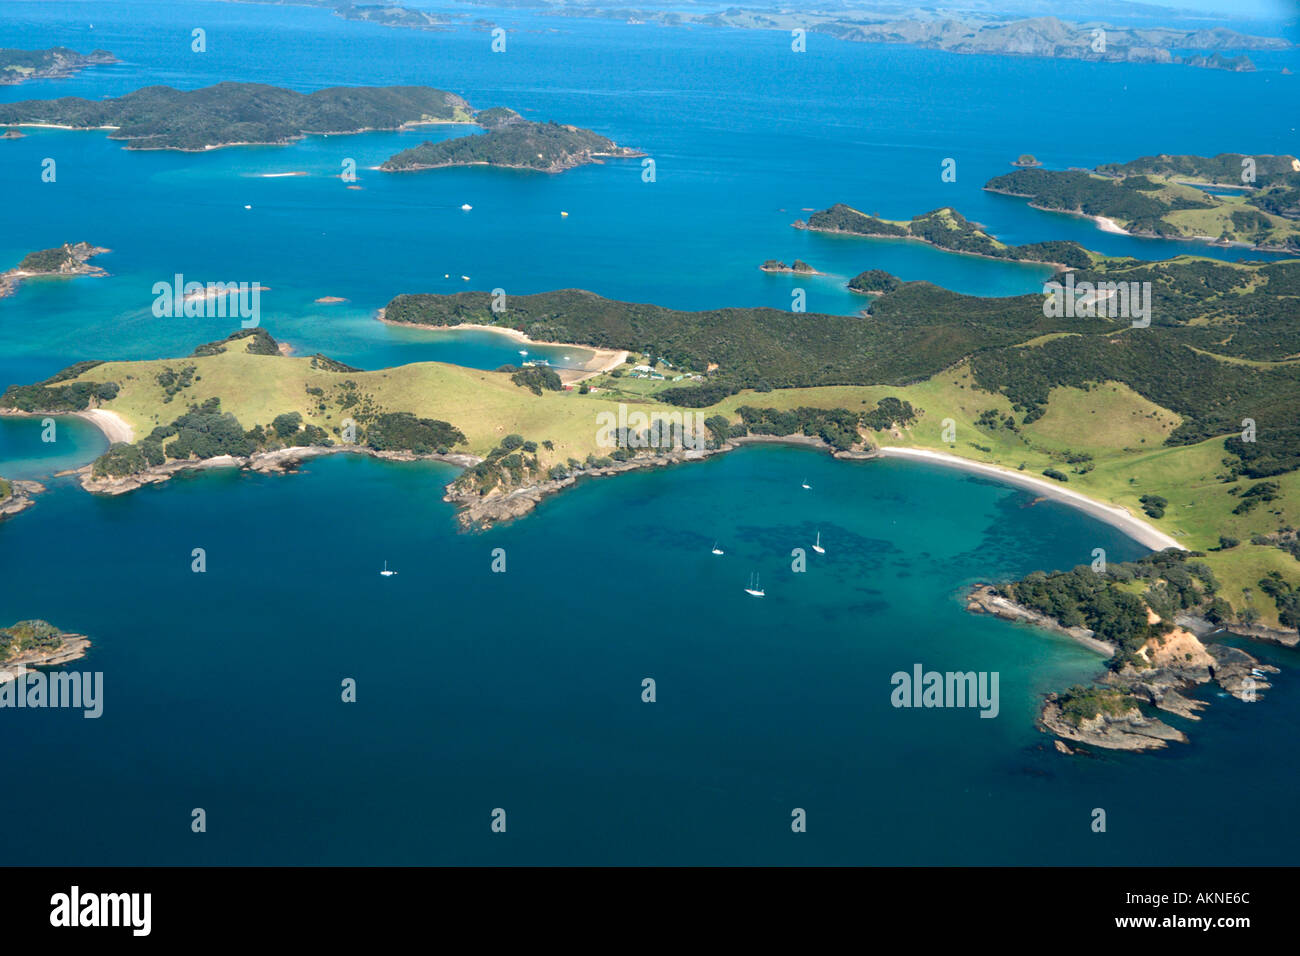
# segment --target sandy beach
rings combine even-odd
[[[880,456],[931,461],[935,463],[983,474],[1024,487],[1077,508],[1120,530],[1138,542],[1157,551],[1167,548],[1188,549],[1173,538],[1119,506],[1103,504],[1080,493],[1061,486],[1058,482],[1002,467],[973,461],[953,455],[922,449],[890,447],[879,448]]]
[[[478,324],[466,323],[450,326],[432,326],[393,322],[385,318],[384,310],[380,309],[377,314],[379,321],[395,326],[432,332],[441,332],[461,330],[478,330],[502,335],[522,344],[558,348],[571,348],[593,353],[593,357],[582,369],[554,369],[565,384],[575,384],[624,365],[629,353],[624,350],[604,349],[571,343],[541,342],[531,340],[526,334],[515,329]]]
[[[1121,235],[1131,235],[1131,233],[1118,225],[1113,219],[1102,216],[1091,217],[1102,231],[1109,233]]]
[[[106,409],[93,409],[74,413],[78,417],[89,421],[101,430],[110,443],[131,443],[134,439],[133,427],[117,413]]]

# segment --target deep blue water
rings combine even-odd
[[[1294,831],[1286,827],[1294,769],[1278,755],[1298,716],[1293,653],[1273,692],[1257,705],[1216,698],[1187,745],[1167,755],[1063,759],[1032,726],[1039,694],[1096,673],[1098,657],[1065,641],[964,612],[960,585],[975,578],[1085,562],[1094,546],[1118,561],[1142,550],[1078,512],[993,483],[934,467],[892,462],[845,464],[806,450],[758,447],[672,470],[594,481],[546,503],[529,519],[480,535],[452,534],[452,511],[436,495],[450,468],[337,458],[314,462],[306,475],[268,478],[216,472],[110,500],[59,487],[29,513],[0,527],[1,616],[47,615],[96,637],[81,667],[105,672],[104,716],[92,721],[66,711],[4,711],[30,786],[5,788],[3,809],[26,826],[5,854],[8,862],[1017,863],[1285,862],[1294,858]],[[906,710],[889,706],[890,674],[919,662],[932,669],[1000,672],[1001,714],[992,720],[968,710]],[[826,550],[801,575],[790,571],[790,548],[809,545],[819,530]],[[809,811],[808,834],[789,832],[792,808]],[[208,834],[189,832],[191,808],[208,811]],[[756,570],[768,594],[760,602],[741,589]],[[1091,809],[1108,810],[1108,834],[1089,831]],[[490,833],[489,813],[507,810],[507,834]],[[206,548],[207,573],[190,572],[192,548]],[[343,678],[357,679],[357,703],[340,702]],[[657,681],[657,702],[640,701],[642,678]],[[506,573],[489,570],[496,547],[506,549]],[[386,579],[375,573],[386,559],[399,575]]]
[[[0,621],[43,616],[95,640],[81,668],[105,672],[105,714],[0,710],[26,785],[4,787],[0,812],[25,826],[3,857],[17,863],[1284,863],[1296,859],[1289,750],[1300,711],[1295,652],[1250,649],[1285,668],[1260,704],[1215,697],[1187,744],[1160,755],[1063,759],[1032,723],[1040,694],[1095,675],[1098,657],[1064,640],[965,613],[960,596],[971,581],[1086,563],[1097,546],[1119,561],[1143,550],[1094,519],[1003,485],[912,462],[841,463],[805,450],[763,446],[668,470],[584,482],[517,523],[483,534],[459,535],[441,493],[451,468],[331,457],[287,478],[214,472],[103,500],[57,478],[32,510],[0,526]],[[38,131],[0,145],[0,171],[13,186],[0,207],[0,261],[68,239],[107,245],[109,278],[29,283],[0,304],[0,384],[43,377],[75,360],[180,354],[232,330],[214,320],[154,320],[150,286],[173,275],[263,283],[264,326],[302,352],[320,351],[366,368],[431,358],[488,368],[519,358],[513,342],[388,328],[372,317],[397,292],[505,288],[510,295],[568,286],[681,308],[788,304],[792,285],[806,287],[811,310],[860,310],[843,281],[871,266],[988,296],[1036,289],[1044,270],[944,254],[921,246],[808,235],[788,223],[838,200],[897,219],[949,203],[1011,243],[1073,237],[1102,252],[1158,258],[1193,251],[1189,244],[1129,239],[979,189],[1026,150],[1053,166],[1086,166],[1158,152],[1291,152],[1295,76],[956,56],[819,39],[800,57],[779,33],[658,28],[479,11],[514,29],[501,56],[472,28],[425,34],[343,22],[320,10],[197,2],[15,3],[0,5],[0,46],[110,48],[126,62],[64,81],[0,88],[0,97],[113,96],[153,82],[192,87],[231,78],[310,89],[345,83],[424,83],[603,132],[655,156],[659,180],[644,184],[635,161],[587,167],[557,177],[477,169],[390,176],[364,170],[402,147],[454,129],[314,139],[286,148],[228,149],[205,154],[127,153],[99,132]],[[921,662],[927,669],[999,672],[1001,714],[891,708],[889,675]],[[0,474],[38,478],[98,455],[103,441],[81,421],[59,418],[59,442],[41,443],[38,420],[0,421]],[[757,271],[765,258],[805,259],[833,276],[794,280]],[[820,534],[828,552],[794,574],[789,553]],[[363,190],[345,190],[336,176],[343,158],[357,159]],[[191,27],[207,26],[210,53],[189,52]],[[191,808],[208,811],[209,833],[190,833]],[[489,833],[492,808],[507,809],[507,835]],[[793,807],[809,811],[808,833],[789,832]],[[741,590],[755,571],[768,591],[760,602]],[[38,181],[43,157],[58,160],[57,183]],[[939,163],[957,157],[958,182],[940,182]],[[339,701],[343,678],[358,680],[358,703]],[[1090,831],[1092,808],[1108,810],[1108,833]],[[658,702],[641,703],[642,678],[657,680]],[[1196,102],[1197,115],[1140,104]],[[207,573],[189,571],[195,547],[207,550]],[[507,573],[490,572],[495,547],[507,549]]]

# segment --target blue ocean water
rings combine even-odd
[[[1,615],[49,615],[96,638],[80,668],[104,672],[104,716],[90,721],[71,711],[4,711],[30,786],[5,788],[2,807],[26,826],[5,853],[11,863],[975,863],[1285,862],[1294,858],[1294,831],[1284,826],[1295,770],[1277,756],[1298,715],[1293,652],[1275,690],[1256,705],[1215,698],[1203,721],[1187,727],[1193,742],[1166,755],[1063,759],[1032,725],[1039,694],[1095,674],[1099,658],[1066,641],[964,612],[961,586],[974,578],[1075,564],[1103,546],[1114,561],[1142,551],[1114,531],[1068,508],[950,470],[893,461],[846,464],[803,449],[752,447],[696,465],[587,482],[523,521],[479,535],[458,535],[438,491],[452,470],[332,457],[291,478],[210,473],[109,500],[57,488],[31,512],[0,527]],[[918,663],[937,670],[999,671],[1001,711],[892,709],[890,675]],[[820,533],[827,553],[793,574],[789,552]],[[809,812],[809,832],[796,838],[788,826],[794,807]],[[758,571],[768,596],[753,600],[741,590]],[[192,808],[207,810],[208,833],[189,832]],[[1090,832],[1091,810],[1108,810],[1108,833]],[[507,834],[490,833],[490,812],[507,810]],[[194,547],[206,549],[207,573],[190,572]],[[357,702],[341,703],[340,685],[355,678]],[[656,703],[641,702],[643,678],[656,680]],[[506,572],[491,572],[493,549],[506,549]],[[377,575],[385,559],[399,575]]]
[[[115,3],[10,1],[0,12],[0,43],[109,48],[125,62],[68,78],[0,88],[4,100],[70,95],[98,98],[156,83],[192,88],[224,80],[258,81],[307,90],[342,84],[423,83],[459,92],[477,106],[509,104],[529,117],[581,124],[650,153],[657,166],[652,184],[634,159],[581,168],[559,176],[479,168],[388,175],[368,169],[407,145],[463,132],[452,128],[309,139],[294,146],[216,150],[204,155],[127,152],[101,132],[30,130],[24,139],[0,142],[0,174],[19,187],[0,211],[0,262],[16,262],[29,250],[80,238],[114,250],[99,261],[112,277],[28,287],[8,302],[0,336],[0,382],[29,381],[80,357],[181,354],[230,330],[219,320],[158,320],[150,313],[152,284],[180,273],[195,281],[260,281],[264,326],[292,345],[368,368],[423,358],[469,363],[455,345],[435,338],[413,341],[371,321],[375,311],[400,292],[503,288],[510,295],[577,286],[614,298],[685,308],[761,305],[788,308],[794,286],[806,290],[808,311],[856,313],[865,302],[845,289],[846,279],[870,267],[984,296],[1039,290],[1048,269],[943,253],[925,246],[814,235],[789,224],[837,201],[897,219],[949,204],[1011,243],[1071,237],[1105,253],[1157,258],[1187,253],[1236,258],[1240,250],[1105,234],[1087,220],[1032,210],[1021,200],[982,192],[982,184],[1027,150],[1052,167],[1087,166],[1159,152],[1283,152],[1293,149],[1290,110],[1298,78],[1269,70],[1245,75],[1170,66],[1106,66],[1048,60],[966,56],[814,38],[809,52],[795,55],[780,32],[646,27],[474,7],[510,31],[506,53],[491,53],[489,34],[466,26],[428,33],[343,21],[324,9],[166,0]],[[828,276],[795,278],[758,271],[764,259],[806,260]],[[1181,111],[1142,108],[1171,98],[1192,103],[1214,123],[1191,122]],[[346,158],[357,161],[361,189],[350,189],[337,177]],[[207,53],[190,51],[193,28],[207,29]],[[57,161],[55,183],[39,180],[45,158]],[[956,159],[957,182],[941,181],[941,163]],[[316,305],[323,295],[347,298],[342,305]],[[505,341],[493,368],[515,354]]]
[[[95,640],[80,668],[105,673],[104,716],[91,721],[69,711],[2,711],[28,785],[4,787],[0,810],[25,827],[3,856],[10,863],[1284,863],[1296,858],[1288,751],[1298,717],[1295,652],[1250,648],[1284,669],[1260,704],[1215,697],[1201,722],[1178,721],[1192,740],[1163,754],[1064,759],[1032,725],[1040,694],[1095,675],[1098,657],[1064,640],[965,613],[961,598],[969,582],[1087,562],[1096,546],[1122,561],[1143,549],[1085,515],[993,482],[913,462],[842,463],[799,448],[753,447],[688,466],[583,482],[521,521],[483,534],[459,535],[441,493],[452,468],[335,457],[281,478],[212,471],[105,500],[57,478],[32,510],[0,526],[0,622],[42,616]],[[807,288],[810,309],[849,313],[863,307],[842,282],[871,266],[988,296],[1036,289],[1045,270],[951,255],[921,246],[809,235],[788,223],[838,200],[897,219],[949,203],[1011,243],[1073,237],[1102,252],[1157,257],[1221,249],[1118,237],[979,189],[1026,150],[1053,166],[1087,165],[1157,152],[1290,152],[1294,76],[957,56],[814,39],[802,56],[778,33],[648,27],[473,9],[511,28],[507,54],[490,54],[487,34],[465,26],[430,34],[343,22],[323,10],[200,2],[12,2],[0,6],[0,46],[108,48],[125,61],[62,81],[0,88],[0,98],[116,95],[153,82],[192,87],[232,78],[312,89],[334,84],[427,83],[536,116],[588,126],[655,156],[658,181],[643,183],[639,162],[613,162],[553,176],[478,169],[391,176],[366,170],[400,148],[456,129],[309,139],[292,147],[130,154],[98,132],[37,131],[0,145],[0,170],[15,187],[0,208],[0,261],[69,239],[109,246],[107,278],[28,283],[0,304],[0,383],[39,379],[78,359],[180,354],[232,330],[215,320],[155,320],[150,286],[173,275],[263,283],[264,326],[297,348],[369,367],[434,358],[487,369],[517,359],[517,344],[499,338],[393,329],[372,317],[397,292],[582,287],[613,297],[687,308],[789,304],[792,285]],[[1000,673],[1001,711],[893,709],[889,676],[913,666]],[[80,420],[59,418],[59,443],[40,443],[39,420],[0,420],[0,475],[38,478],[98,455],[102,441]],[[757,271],[767,258],[803,258],[832,276],[798,281]],[[789,553],[820,535],[828,552],[794,574]],[[1134,104],[1193,102],[1213,123]],[[343,158],[357,159],[363,189],[348,191],[336,177]],[[189,52],[192,27],[208,29],[209,53]],[[208,811],[208,834],[190,832],[192,808]],[[766,598],[743,594],[750,573],[762,574]],[[790,833],[794,807],[808,810],[808,833]],[[507,834],[488,829],[494,807],[508,811]],[[939,180],[943,158],[958,159],[958,182]],[[1090,832],[1093,808],[1107,809],[1108,833]],[[39,182],[44,157],[58,160],[57,182]],[[357,680],[357,703],[340,702],[340,681]],[[206,549],[207,572],[191,572],[192,549]],[[657,681],[657,702],[641,702],[643,678]],[[490,571],[496,547],[507,553],[505,574]]]

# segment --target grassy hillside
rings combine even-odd
[[[507,434],[519,434],[538,442],[550,440],[555,448],[538,451],[544,462],[584,459],[589,454],[607,454],[596,445],[596,413],[617,410],[617,402],[601,396],[550,390],[538,395],[513,383],[508,373],[486,372],[438,363],[421,363],[374,371],[335,371],[319,359],[251,353],[258,340],[250,335],[219,354],[175,359],[102,363],[59,383],[71,387],[111,381],[119,386],[114,398],[94,403],[122,416],[133,428],[137,441],[187,410],[217,397],[222,411],[233,414],[243,428],[270,427],[277,416],[297,412],[304,423],[321,428],[337,442],[343,420],[387,412],[410,412],[419,417],[447,421],[464,433],[468,442],[454,449],[483,457]],[[646,405],[646,411],[669,412],[662,404]],[[175,388],[182,379],[190,383]]]
[[[1129,163],[1104,165],[1095,173],[1077,170],[1020,169],[988,181],[985,190],[1024,197],[1039,208],[1110,218],[1130,232],[1173,238],[1210,238],[1300,251],[1300,169],[1294,168],[1294,156],[1247,156],[1223,153],[1218,157],[1176,156],[1144,157]],[[1249,187],[1234,195],[1215,195],[1193,186],[1189,182]],[[1254,163],[1255,180],[1243,182],[1243,161]]]

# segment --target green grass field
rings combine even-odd
[[[1147,520],[1192,549],[1208,551],[1206,560],[1224,585],[1223,595],[1236,609],[1255,605],[1263,622],[1276,624],[1276,610],[1267,596],[1255,595],[1258,579],[1271,569],[1300,584],[1300,563],[1276,548],[1249,544],[1252,536],[1300,524],[1300,471],[1276,477],[1280,496],[1241,516],[1231,513],[1241,499],[1228,492],[1256,484],[1247,478],[1230,485],[1220,480],[1225,455],[1222,436],[1189,447],[1162,444],[1181,419],[1119,383],[1107,382],[1089,389],[1053,389],[1044,416],[1014,432],[1001,423],[1012,411],[1006,397],[977,389],[965,363],[911,386],[842,386],[737,393],[712,407],[696,410],[707,416],[723,414],[738,423],[740,405],[786,409],[808,407],[865,410],[889,395],[912,403],[918,417],[908,428],[869,434],[875,444],[932,449],[1037,475],[1050,467],[1069,475],[1068,488],[1142,516],[1141,495],[1156,494],[1168,500],[1164,517]],[[597,444],[598,413],[615,412],[622,401],[648,412],[672,412],[651,396],[673,383],[604,375],[592,381],[598,393],[544,392],[540,397],[512,383],[508,374],[473,370],[439,363],[421,363],[367,372],[338,372],[312,368],[312,359],[248,354],[240,341],[223,354],[196,358],[108,363],[89,370],[82,380],[120,383],[119,396],[103,406],[124,416],[140,438],[186,411],[188,406],[216,396],[246,429],[269,424],[280,413],[299,411],[304,421],[334,433],[348,414],[333,400],[341,383],[351,380],[379,411],[403,411],[452,423],[468,436],[467,452],[481,457],[512,433],[537,442],[552,441],[554,450],[538,449],[542,465],[609,454]],[[166,368],[178,370],[193,364],[195,380],[168,402],[156,376]],[[1229,551],[1214,551],[1222,534],[1243,543]],[[953,442],[942,437],[947,419],[956,431]],[[996,412],[996,422],[978,421],[988,411]]]

